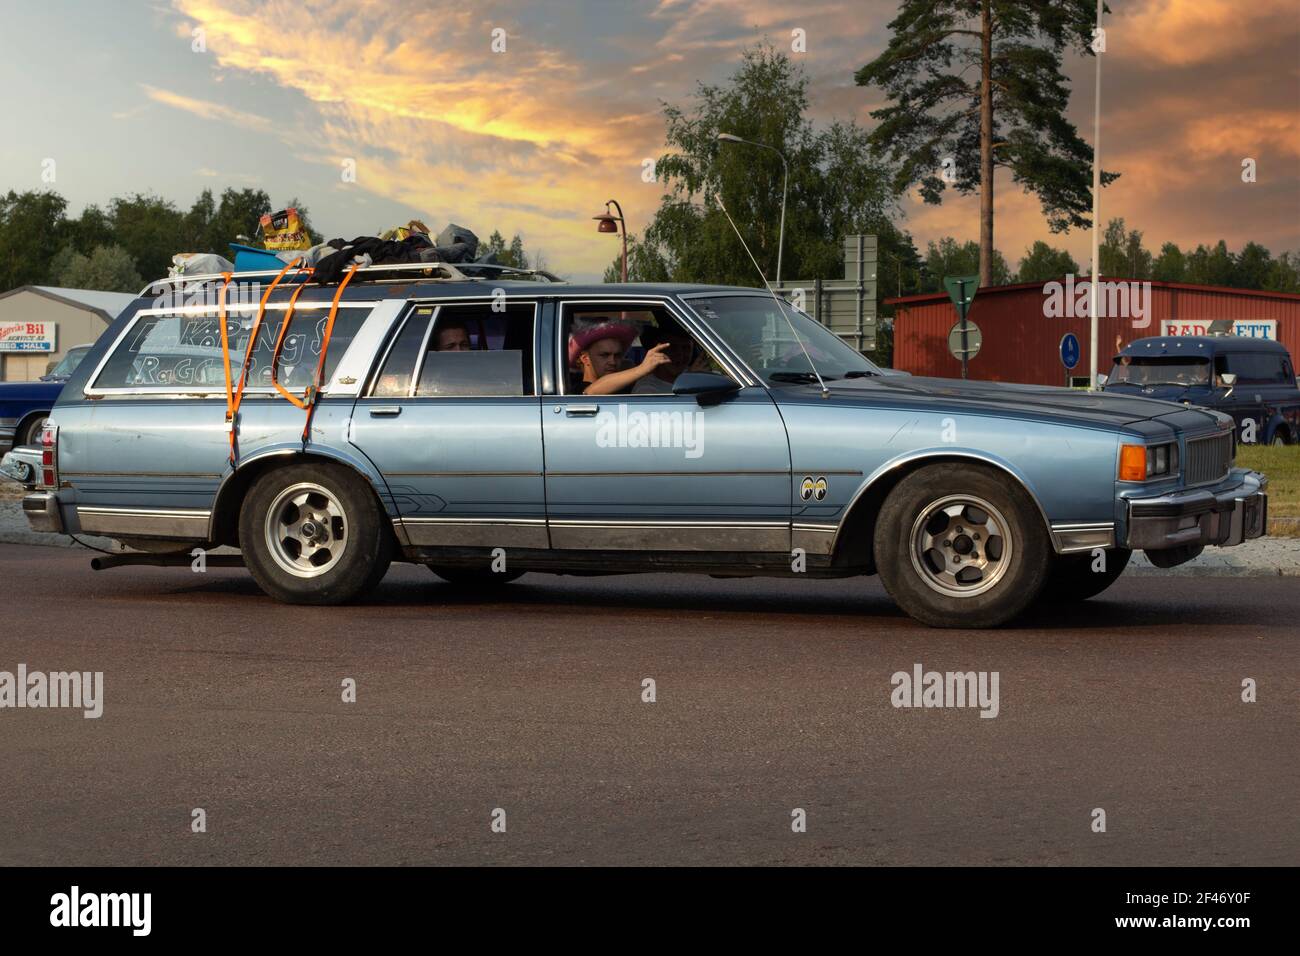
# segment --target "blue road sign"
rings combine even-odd
[[[1076,335],[1072,333],[1066,333],[1062,338],[1059,346],[1060,356],[1064,367],[1068,370],[1073,370],[1079,363],[1081,356],[1081,349],[1079,341]]]

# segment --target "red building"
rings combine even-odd
[[[1090,366],[1087,279],[1076,282],[1039,282],[981,288],[967,316],[982,332],[982,346],[977,356],[969,361],[969,376],[973,379],[1055,385],[1067,384],[1059,349],[1062,336],[1072,331],[1081,343],[1082,357],[1071,375],[1074,384],[1086,384]],[[1110,286],[1109,307],[1099,308],[1099,372],[1108,372],[1118,336],[1125,344],[1139,338],[1171,334],[1207,334],[1212,320],[1233,320],[1237,333],[1278,339],[1295,358],[1300,357],[1300,294],[1167,282],[1132,283],[1127,280],[1113,280],[1129,287]],[[946,293],[940,292],[884,300],[894,307],[894,367],[919,375],[960,378],[961,364],[948,351],[948,335],[958,316]]]

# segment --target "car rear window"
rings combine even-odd
[[[214,313],[160,313],[139,315],[94,379],[91,389],[140,389],[186,391],[224,391],[225,376],[219,317]],[[298,307],[294,313],[279,356],[278,381],[290,389],[304,387],[314,380],[329,309]],[[246,384],[249,390],[271,390],[271,361],[285,310],[268,309],[259,329]],[[340,306],[327,352],[324,382],[328,380],[373,306]],[[238,376],[249,342],[257,308],[240,306],[228,310],[226,321],[232,376]]]

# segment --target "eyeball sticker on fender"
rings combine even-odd
[[[803,501],[814,497],[819,501],[825,499],[827,492],[827,479],[823,476],[819,476],[815,479],[811,476],[807,476],[802,479],[800,490],[800,496]]]

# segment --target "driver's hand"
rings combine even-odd
[[[641,371],[647,373],[664,364],[671,362],[671,358],[667,355],[667,350],[670,344],[665,342],[655,346],[648,351],[639,367]]]

